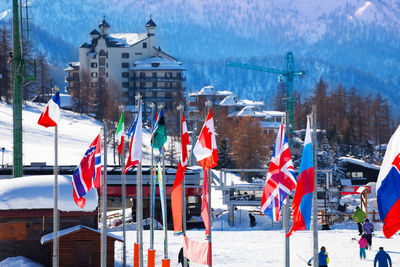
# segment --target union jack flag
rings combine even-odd
[[[274,148],[268,172],[261,202],[261,211],[270,217],[274,221],[279,221],[279,212],[287,195],[296,187],[296,178],[292,161],[284,129],[282,123],[281,123]]]
[[[99,188],[101,184],[101,154],[100,133],[90,145],[80,163],[74,171],[73,176],[72,182],[73,188],[73,194],[74,200],[79,207],[84,208],[86,200],[83,197],[92,187]]]

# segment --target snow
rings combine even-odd
[[[0,263],[0,267],[43,267],[43,265],[42,265],[22,256],[17,256],[19,257],[11,257],[6,259],[1,262]]]
[[[370,5],[371,5],[373,4],[369,1],[366,1],[364,5],[357,10],[354,14],[354,16],[361,16]]]
[[[234,95],[230,95],[226,97],[218,104],[221,106],[236,106],[237,104],[237,100],[235,96]]]
[[[355,164],[368,168],[373,169],[380,170],[380,166],[374,164],[370,164],[362,160],[349,157],[341,157],[338,159],[344,162],[347,162]]]
[[[184,67],[183,67],[181,62],[173,61],[162,57],[156,56],[158,57],[153,57],[147,58],[143,60],[137,61],[134,62],[134,66],[133,66],[129,69],[133,70],[143,70],[158,69],[179,70],[184,70]],[[158,66],[153,66],[154,63],[158,64],[156,65]]]
[[[214,90],[214,86],[210,85],[208,86],[203,87],[200,91],[189,94],[189,96],[194,96],[205,95],[203,96],[212,95],[216,95],[227,96],[232,95],[234,94],[230,91],[216,91]]]
[[[58,231],[57,236],[60,237],[64,236],[79,230],[82,229],[87,229],[98,233],[101,234],[101,231],[82,225],[78,225]],[[42,237],[40,241],[42,245],[47,242],[54,239],[52,238],[54,237],[53,232],[42,236]],[[124,239],[111,233],[107,233],[107,235],[116,239],[120,241],[124,241],[122,240]]]
[[[125,47],[129,47],[147,38],[147,33],[116,33],[112,34],[108,34],[108,35],[112,41],[116,42],[117,44]]]
[[[264,106],[264,103],[261,101],[256,101],[245,99],[241,100],[238,100],[237,103],[238,105],[245,106]]]
[[[20,178],[6,179],[0,179],[0,210],[25,209],[53,209],[53,199],[54,175],[43,175],[41,176],[25,176]],[[92,189],[83,197],[87,200],[84,209],[82,209],[75,204],[72,194],[72,176],[62,175],[58,175],[59,193],[58,209],[62,211],[82,211],[89,212],[93,211],[97,208],[98,200],[97,190]]]
[[[11,14],[11,9],[8,9],[0,13],[0,20],[5,19],[3,18],[7,18],[6,17],[10,12]]]

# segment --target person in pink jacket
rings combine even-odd
[[[366,238],[365,234],[363,234],[358,242],[360,247],[360,259],[365,259],[366,257],[366,247],[368,243]]]

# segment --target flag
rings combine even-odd
[[[217,149],[215,133],[214,128],[214,122],[213,118],[212,109],[210,109],[209,113],[201,131],[200,135],[197,141],[193,150],[194,155],[195,155],[197,160],[204,170],[210,169],[218,165],[218,153]]]
[[[132,129],[131,132],[131,137],[129,151],[129,155],[123,173],[124,174],[131,168],[139,164],[140,160],[141,160],[142,144],[142,111],[140,106],[136,119],[132,122],[132,123],[130,127]]]
[[[158,162],[157,171],[158,169],[158,179],[160,195],[161,206],[163,222],[163,228],[167,227],[166,223],[168,223],[164,221],[165,207],[164,203],[165,201],[165,197],[164,184],[163,186],[164,180],[163,182],[162,168],[160,162]]]
[[[310,118],[307,118],[307,124],[302,157],[300,167],[299,174],[297,178],[297,183],[292,205],[293,213],[293,225],[290,231],[286,236],[290,236],[293,231],[302,230],[309,230],[310,228],[312,205],[312,195],[315,187],[314,184],[314,177],[313,154],[311,136],[310,122]]]
[[[41,114],[39,120],[38,119],[38,124],[47,128],[48,127],[52,127],[57,126],[57,124],[60,118],[60,99],[59,92],[57,92],[48,102],[45,108]]]
[[[90,145],[80,163],[76,168],[73,173],[72,186],[73,184],[73,196],[76,204],[82,208],[84,207],[86,201],[83,197],[92,187],[99,188],[101,184],[101,138],[99,134]]]
[[[205,228],[205,234],[208,236],[210,232],[210,220],[208,211],[209,207],[208,189],[207,178],[207,171],[205,170],[203,170],[203,179],[202,196],[201,215]]]
[[[194,241],[185,236],[184,235],[183,253],[185,258],[189,259],[190,261],[191,262],[204,265],[212,265],[212,244],[208,242],[200,242]]]
[[[163,111],[162,108],[157,119],[154,127],[151,139],[151,146],[156,149],[160,150],[161,148],[167,140],[167,134],[164,116],[163,113]]]
[[[188,156],[187,147],[189,144],[189,137],[187,129],[186,120],[185,122],[184,112],[182,112],[181,132],[181,144],[182,142],[181,151],[181,161],[183,169],[184,170],[186,170],[187,165],[188,161]]]
[[[261,211],[270,217],[274,221],[279,221],[279,212],[287,195],[292,190],[296,187],[296,179],[293,165],[284,129],[282,123],[281,123],[275,144],[264,188],[261,203]]]
[[[122,110],[121,115],[117,129],[116,133],[116,137],[115,137],[117,142],[117,146],[119,154],[122,155],[123,150],[124,138],[124,110],[123,112]]]
[[[173,218],[174,229],[174,233],[175,235],[179,235],[183,233],[182,230],[182,205],[183,207],[182,200],[182,186],[181,184],[184,178],[184,171],[180,161],[179,161],[175,179],[172,190],[171,197],[171,206]]]
[[[383,232],[386,238],[389,238],[395,234],[400,228],[400,125],[390,139],[381,167],[378,178],[376,188],[378,209],[380,218],[384,224],[383,225]]]

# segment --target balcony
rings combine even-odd
[[[186,77],[167,77],[169,78],[163,77],[131,77],[132,81],[144,82],[148,81],[149,82],[175,82],[177,81],[182,82],[186,81]]]

